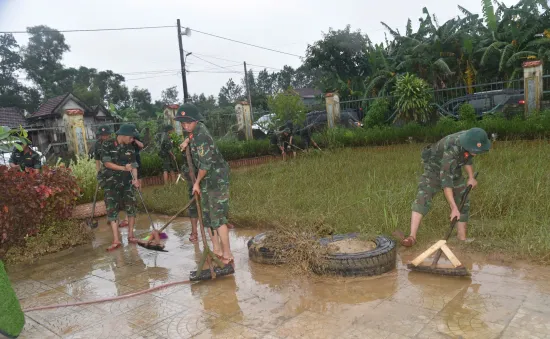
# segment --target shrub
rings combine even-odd
[[[75,161],[71,160],[69,166],[75,178],[80,189],[80,195],[77,201],[77,204],[91,202],[94,196],[97,183],[97,176],[95,160],[88,157],[79,156],[77,155]],[[98,190],[97,201],[103,200],[103,190]]]
[[[0,260],[12,246],[24,245],[26,237],[39,233],[40,226],[52,220],[63,220],[70,217],[79,194],[79,189],[71,170],[63,167],[53,168],[43,166],[41,173],[23,172],[19,170],[0,166],[0,211]]]
[[[396,104],[398,113],[395,118],[395,120],[403,119],[406,123],[411,121],[420,122],[426,122],[430,120],[432,111],[431,104],[431,89],[425,81],[413,74],[408,73],[399,77],[396,82],[396,87],[393,95],[397,97],[397,102]]]
[[[460,106],[459,111],[459,117],[461,121],[474,122],[476,121],[476,115],[474,107],[471,104],[465,103]]]
[[[370,128],[377,126],[381,126],[385,124],[386,115],[390,108],[389,101],[384,98],[374,100],[372,105],[367,112],[363,120],[364,126]]]
[[[141,164],[141,177],[155,176],[161,174],[162,174],[162,160],[158,154],[159,153],[144,152],[140,152]]]

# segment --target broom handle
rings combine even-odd
[[[203,242],[204,251],[209,251],[206,236],[204,231],[204,227],[202,210],[200,200],[200,196],[195,193],[194,196],[197,208],[198,216],[200,224],[201,237]],[[193,187],[196,181],[195,171],[190,151],[190,145],[188,144],[186,148],[186,156],[189,169],[190,178],[191,178],[192,183]],[[212,265],[210,255],[206,255],[206,260],[210,268],[211,276],[215,279],[216,276]],[[198,267],[197,273],[202,269],[202,267]]]
[[[460,205],[459,206],[459,211],[462,212],[463,207],[465,203],[467,197],[472,187],[473,186],[469,185],[468,186],[463,194]],[[453,231],[455,226],[458,221],[458,217],[454,217],[451,223],[450,229],[447,235],[445,240],[447,241]],[[441,256],[443,250],[439,249],[435,255],[432,263],[432,267],[435,267]],[[477,172],[475,173],[474,174],[474,179],[477,178],[478,172]]]
[[[170,223],[174,220],[183,212],[188,209],[195,199],[195,197],[193,197],[185,206],[167,221],[167,223],[158,230],[159,234],[161,232],[168,227]]]

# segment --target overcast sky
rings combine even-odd
[[[384,30],[380,20],[404,33],[408,17],[416,28],[423,7],[427,7],[431,14],[435,14],[441,23],[459,14],[457,3],[474,13],[481,13],[481,0],[425,0],[421,1],[399,0],[378,1],[278,0],[204,0],[200,1],[172,0],[0,0],[0,31],[23,31],[29,26],[46,25],[59,30],[175,25],[178,17],[185,27],[298,55],[304,55],[307,45],[321,38],[328,28],[341,29],[350,24],[353,30],[358,29],[369,35],[372,41],[381,42],[384,38]],[[177,85],[181,99],[183,95],[181,75],[176,74],[180,67],[176,27],[144,30],[65,33],[66,41],[72,50],[64,56],[64,65],[74,67],[85,66],[102,70],[109,69],[124,75],[130,88],[137,86],[149,89],[154,99],[158,99],[163,89]],[[243,71],[243,62],[280,69],[286,64],[297,68],[301,63],[299,58],[243,45],[194,32],[190,37],[183,36],[183,49],[226,69],[222,69],[190,55],[187,59],[189,72],[187,79],[190,94],[201,93],[216,95],[230,77],[239,82]],[[17,34],[16,38],[20,45],[27,44],[28,34]],[[503,0],[506,5],[516,4],[517,0]],[[229,72],[227,68],[239,73],[232,74],[211,72]],[[263,67],[250,66],[256,72]]]

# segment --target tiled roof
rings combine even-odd
[[[49,99],[43,104],[41,105],[37,111],[32,114],[32,117],[39,117],[44,116],[51,115],[60,104],[64,101],[66,97],[70,95],[70,93],[69,93],[62,95]]]
[[[313,97],[321,95],[322,93],[321,91],[313,88],[298,88],[294,90],[303,98],[308,97]]]
[[[16,128],[20,126],[26,126],[26,121],[24,117],[21,109],[15,107],[11,107],[3,108],[0,107],[0,126],[6,126],[12,128]]]

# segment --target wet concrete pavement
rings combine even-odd
[[[26,324],[20,338],[339,338],[550,338],[550,269],[524,265],[513,267],[478,262],[464,254],[459,256],[473,274],[471,278],[449,278],[407,271],[406,264],[411,258],[398,257],[397,270],[379,277],[361,278],[295,277],[284,268],[257,264],[248,260],[246,241],[260,231],[231,230],[231,241],[236,263],[236,274],[213,281],[178,285],[119,301],[30,312],[26,313]],[[121,229],[125,246],[111,253],[105,251],[112,238],[104,219],[100,223],[94,243],[47,256],[35,264],[8,267],[8,273],[23,308],[63,303],[71,303],[126,294],[174,281],[188,280],[190,271],[196,270],[201,249],[188,241],[190,225],[185,219],[180,219],[168,228],[167,253],[151,251],[126,243],[126,229]],[[148,218],[140,215],[137,231],[148,230]],[[168,217],[158,216],[156,222],[163,223]]]

